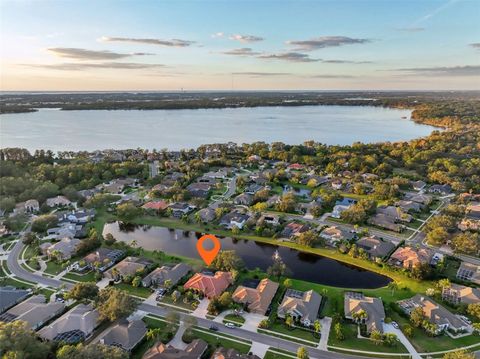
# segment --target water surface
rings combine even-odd
[[[391,280],[384,276],[328,258],[313,254],[298,251],[290,248],[242,239],[238,240],[226,237],[221,239],[222,250],[234,250],[243,260],[248,269],[260,268],[265,271],[272,263],[272,258],[276,249],[291,272],[292,278],[308,281],[331,286],[347,288],[370,289],[386,286]],[[158,250],[173,254],[194,258],[199,258],[196,248],[196,243],[201,234],[194,232],[170,229],[162,227],[142,226],[125,226],[115,222],[106,224],[103,231],[103,235],[110,233],[119,241],[129,243],[135,240],[138,246],[151,251]],[[208,249],[206,241],[204,248]]]
[[[0,116],[0,147],[22,147],[30,150],[41,149],[49,149],[55,151],[75,151],[113,148],[118,149],[134,148],[179,150],[183,148],[195,148],[203,144],[232,142],[239,143],[249,143],[257,141],[264,141],[268,143],[279,141],[289,144],[300,144],[307,140],[312,140],[331,145],[347,145],[357,141],[367,143],[408,140],[430,134],[434,127],[414,123],[410,119],[411,111],[407,110],[362,106],[301,106],[297,107],[267,107],[183,110],[100,110],[64,111],[53,109],[42,109],[37,112],[14,114],[5,114]]]

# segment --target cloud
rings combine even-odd
[[[292,75],[291,73],[279,72],[233,72],[232,75],[248,76],[253,77],[260,77],[269,76],[267,77],[274,76],[287,76]]]
[[[355,44],[364,44],[372,41],[368,39],[358,38],[353,38],[342,36],[322,36],[324,37],[319,37],[308,40],[291,40],[286,42],[288,45],[295,46],[294,50],[299,51],[311,51],[324,48],[341,46]]]
[[[345,78],[345,79],[349,78],[353,78],[356,76],[348,75],[342,75],[324,74],[319,74],[315,75],[309,75],[305,77],[312,78],[331,79],[338,79]]]
[[[78,48],[48,48],[47,50],[57,56],[61,57],[74,59],[79,60],[113,60],[125,58],[133,56],[140,56],[153,55],[148,53],[135,53],[129,54],[121,53],[117,53],[109,51],[102,51],[90,50]]]
[[[222,53],[227,55],[244,56],[255,56],[261,54],[258,52],[253,51],[251,48],[238,48],[236,49],[230,50],[222,52]]]
[[[467,65],[465,66],[443,67],[417,68],[408,68],[398,69],[395,71],[405,72],[410,75],[429,76],[480,76],[480,65]]]
[[[475,49],[479,49],[480,51],[480,43],[472,43],[468,45],[472,47]]]
[[[244,43],[249,43],[262,41],[265,39],[263,38],[258,36],[250,35],[246,35],[234,34],[229,37],[229,39],[237,41]]]
[[[284,52],[286,53],[268,54],[264,54],[257,56],[258,58],[263,59],[269,59],[286,61],[291,62],[316,62],[321,61],[320,59],[316,59],[310,58],[308,54],[306,54],[295,52]]]
[[[224,37],[225,34],[222,32],[218,32],[213,34],[210,36],[213,38],[220,38]]]
[[[173,39],[169,40],[150,38],[136,38],[114,37],[108,37],[104,36],[100,38],[100,41],[107,42],[119,42],[138,43],[145,44],[162,46],[169,47],[187,47],[192,45],[196,43],[195,41],[191,41],[179,39]]]
[[[332,59],[330,60],[322,60],[322,63],[341,64],[367,64],[374,63],[371,61],[362,61],[344,60]]]
[[[395,30],[399,31],[406,32],[421,32],[426,30],[426,28],[424,27],[413,27],[414,26],[410,27],[398,28]]]
[[[23,66],[39,68],[43,68],[56,70],[75,71],[79,71],[93,69],[118,69],[133,70],[146,69],[165,68],[166,66],[162,64],[156,64],[134,63],[112,62],[106,62],[102,63],[72,63],[50,64],[45,65],[29,64],[24,64]]]

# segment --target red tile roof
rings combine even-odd
[[[150,201],[152,202],[148,202],[143,205],[142,208],[146,209],[163,210],[167,208],[168,206],[168,204],[164,201]]]
[[[202,292],[206,297],[211,298],[219,296],[229,285],[233,283],[233,281],[230,272],[223,272],[217,271],[214,276],[202,273],[197,273],[187,281],[184,286],[185,289],[193,289]]]

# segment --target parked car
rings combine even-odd
[[[209,330],[214,331],[218,331],[219,329],[217,326],[213,325],[212,324],[209,328]]]
[[[225,322],[225,327],[233,329],[234,328],[236,328],[236,325],[232,323],[228,322],[226,324]]]
[[[392,320],[391,324],[395,329],[399,329],[399,326],[397,322],[393,321]]]

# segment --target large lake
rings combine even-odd
[[[54,109],[42,109],[37,112],[16,114],[5,114],[0,116],[0,147],[22,147],[30,150],[41,149],[49,149],[55,151],[75,151],[113,148],[118,149],[137,148],[178,150],[184,148],[195,148],[203,144],[232,142],[239,143],[249,143],[257,141],[273,142],[280,141],[289,144],[300,144],[307,140],[312,140],[331,145],[347,145],[357,141],[367,143],[408,140],[430,134],[435,127],[417,124],[410,120],[411,111],[367,106],[298,106],[293,107],[270,107],[182,110],[108,110],[63,111]]]
[[[339,262],[335,260],[285,247],[247,240],[238,240],[226,237],[220,238],[222,250],[234,250],[243,260],[247,268],[252,269],[259,268],[265,271],[272,263],[274,254],[277,249],[279,254],[291,272],[291,277],[297,279],[338,287],[364,289],[371,289],[385,286],[390,282],[389,278],[373,272]],[[117,222],[106,224],[103,230],[103,235],[110,233],[119,241],[130,243],[135,240],[138,246],[150,251],[158,250],[173,254],[194,258],[200,258],[196,249],[196,243],[201,234],[194,232],[170,229],[162,227],[121,225]],[[206,242],[204,248],[209,249],[210,242]]]

